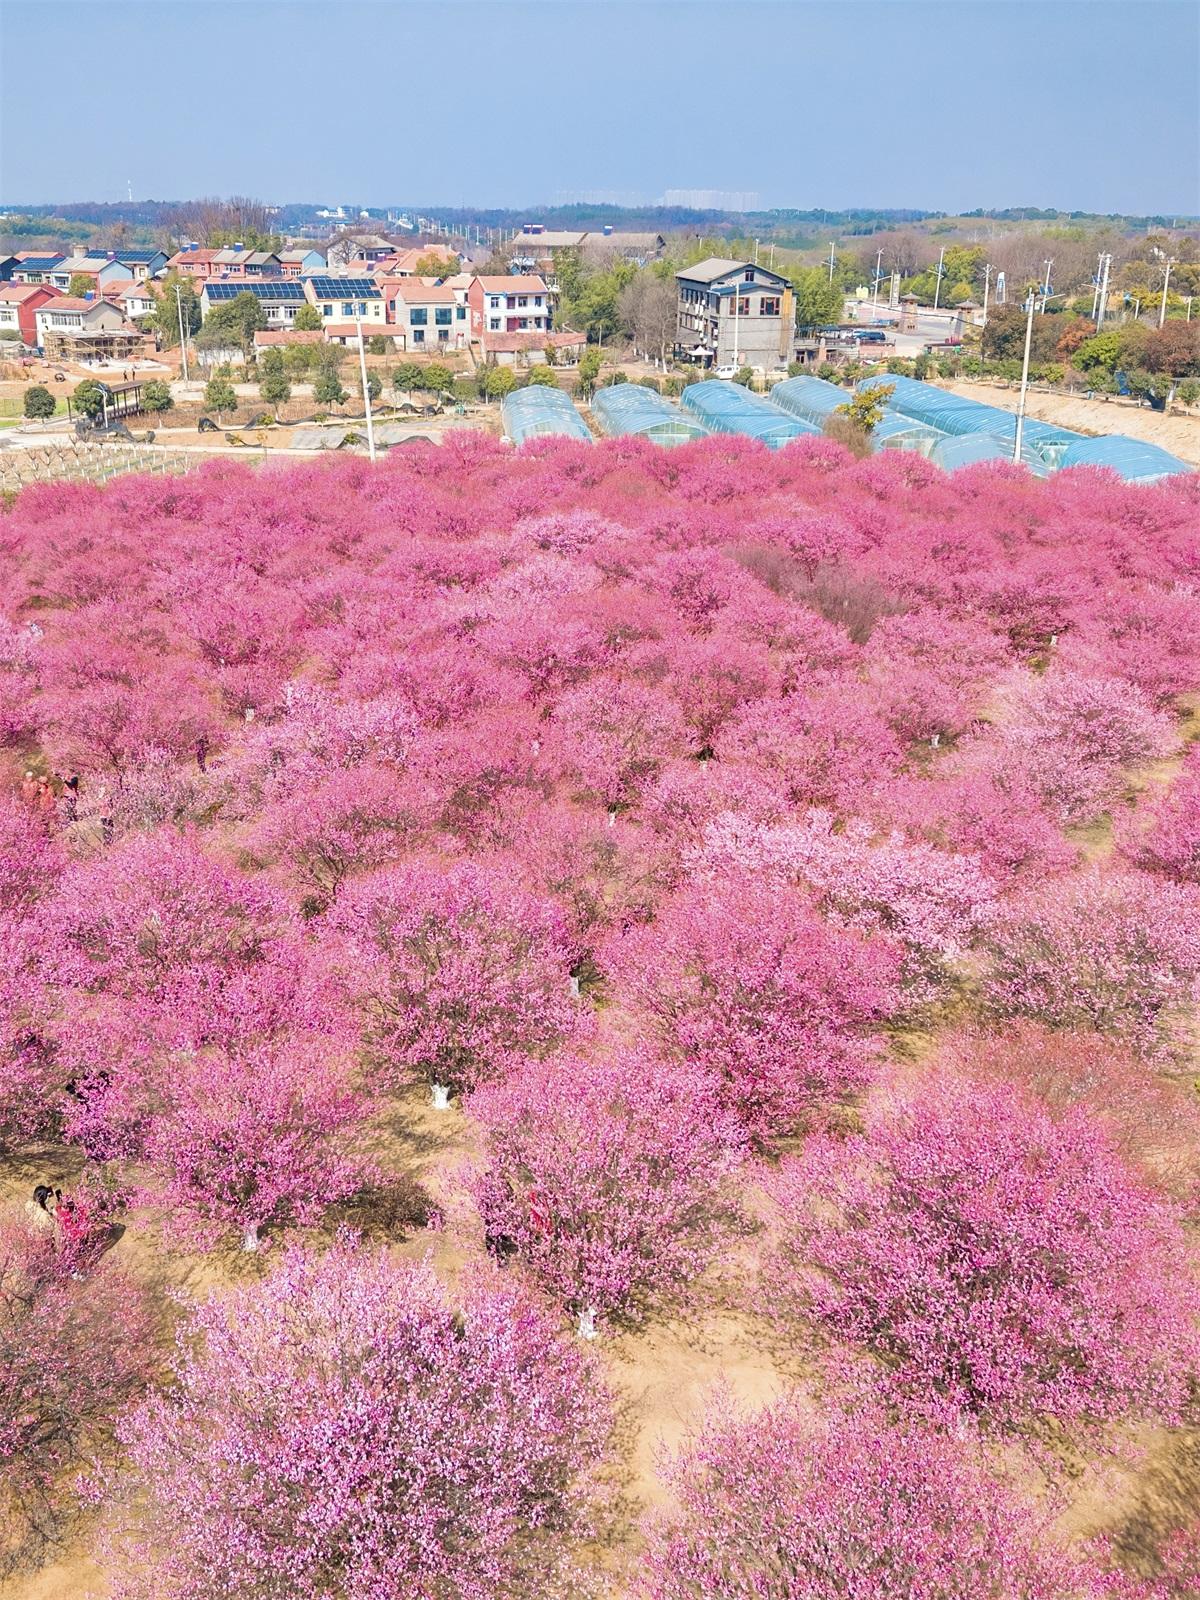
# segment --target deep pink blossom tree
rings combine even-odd
[[[730,1181],[742,1136],[739,1124],[720,1105],[710,1076],[694,1066],[673,1064],[634,1050],[604,1060],[562,1055],[535,1063],[470,1097],[467,1110],[486,1130],[486,1160],[471,1185],[492,1251],[513,1254],[517,1263],[542,1288],[590,1327],[598,1314],[604,1322],[640,1322],[648,1308],[681,1298],[737,1226],[738,1212]]]
[[[153,1369],[153,1322],[145,1295],[136,1283],[106,1261],[98,1270],[73,1274],[49,1237],[7,1220],[0,1227],[0,1576],[45,1557],[45,1548],[61,1535],[77,1503],[67,1469],[79,1466],[103,1439],[117,1412],[137,1394]]]
[[[797,889],[767,880],[730,878],[687,889],[662,908],[655,922],[609,942],[599,957],[619,996],[627,997],[654,1028],[668,1050],[710,1072],[753,1140],[767,1145],[859,1090],[870,1076],[877,1028],[897,1004],[898,957],[893,947],[828,924]]]
[[[565,693],[554,712],[550,731],[554,737],[551,750],[563,775],[613,809],[630,804],[667,762],[686,748],[687,735],[681,714],[670,699],[643,684],[598,679]]]
[[[113,1582],[121,1599],[215,1600],[274,1591],[298,1600],[407,1594],[473,1600],[558,1594],[557,1570],[581,1521],[589,1472],[605,1445],[607,1402],[582,1348],[559,1341],[550,1324],[511,1287],[494,1281],[468,1290],[461,1305],[452,1301],[427,1267],[397,1262],[341,1241],[324,1255],[291,1249],[268,1278],[194,1308],[183,1329],[170,1384],[121,1425],[134,1483],[113,1494],[119,1565]]]
[[[1026,1429],[1049,1414],[1070,1427],[1133,1414],[1173,1418],[1181,1415],[1200,1356],[1200,1289],[1194,1252],[1173,1206],[1123,1163],[1105,1131],[1078,1111],[1054,1117],[1010,1087],[936,1075],[908,1093],[897,1093],[870,1115],[867,1132],[841,1141],[819,1140],[781,1167],[771,1184],[778,1211],[776,1243],[766,1279],[768,1302],[782,1318],[812,1318],[831,1335],[878,1360],[877,1381],[894,1401],[953,1425],[964,1416],[995,1429]]]
[[[550,1050],[577,1025],[581,1014],[569,991],[571,957],[565,919],[556,904],[528,892],[507,872],[466,861],[444,869],[413,862],[350,883],[328,916],[328,927],[343,940],[348,985],[365,1008],[369,1038],[387,1080],[414,1078],[458,1094],[501,1072],[518,1056]]]
[[[738,1417],[727,1402],[718,1405],[667,1466],[680,1508],[652,1520],[647,1572],[639,1590],[651,1600],[899,1600],[937,1600],[970,1595],[975,1600],[1081,1600],[1092,1591],[1089,1576],[1053,1537],[1041,1515],[997,1481],[969,1451],[911,1423],[896,1426],[869,1405],[856,1415],[822,1414],[801,1396],[787,1395],[751,1417]]]
[[[240,1238],[244,1249],[256,1249],[261,1232],[316,1221],[330,1204],[347,1197],[375,1175],[361,1149],[367,1106],[351,1084],[347,1065],[292,1040],[284,1049],[237,1054],[214,1051],[176,1057],[162,1077],[142,1149],[148,1173],[142,1197],[162,1210],[168,1234],[201,1248],[231,1236]]]

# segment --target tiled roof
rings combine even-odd
[[[478,280],[485,293],[513,294],[518,293],[547,293],[547,286],[542,276],[516,275],[514,276],[479,276]]]

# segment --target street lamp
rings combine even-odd
[[[365,340],[361,316],[356,316],[355,320],[358,336],[361,381],[365,410],[369,459],[373,464],[376,459],[372,412],[365,357]]]
[[[1030,287],[1027,304],[1027,317],[1023,356],[1020,394],[1016,420],[1013,459],[1013,464],[1020,464],[1027,395],[1033,321],[1038,298],[1036,288]],[[1061,298],[1065,295],[1046,296],[1046,298]],[[1043,311],[1045,306],[1043,299]]]

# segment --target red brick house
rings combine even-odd
[[[546,335],[553,327],[552,296],[543,278],[534,275],[492,276],[476,276],[471,279],[467,292],[467,301],[470,311],[470,340],[478,344],[485,358],[490,352],[489,336],[523,334]]]

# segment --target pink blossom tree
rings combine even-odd
[[[770,1303],[783,1318],[812,1318],[830,1334],[878,1360],[877,1382],[894,1401],[952,1424],[966,1416],[991,1429],[1027,1429],[1049,1414],[1069,1427],[1133,1414],[1179,1417],[1200,1357],[1200,1292],[1194,1252],[1173,1206],[1124,1165],[1105,1132],[1079,1111],[1055,1118],[1010,1087],[935,1076],[907,1094],[897,1093],[870,1115],[867,1134],[813,1142],[801,1157],[783,1164],[771,1185],[779,1213],[767,1281]]]
[[[766,827],[734,815],[719,817],[706,829],[703,846],[688,855],[689,864],[700,877],[750,870],[807,891],[831,922],[895,942],[903,951],[902,979],[909,1003],[919,1004],[937,998],[961,969],[973,946],[991,923],[996,912],[995,885],[974,855],[942,850],[919,840],[908,840],[899,830],[878,835],[869,823],[856,818],[837,830],[831,813],[814,809],[802,822]]]
[[[331,1204],[350,1195],[375,1175],[360,1151],[367,1106],[353,1089],[345,1063],[329,1059],[320,1048],[305,1050],[294,1040],[282,1049],[237,1054],[215,1051],[176,1058],[159,1085],[160,1100],[150,1117],[143,1148],[148,1175],[141,1197],[163,1210],[168,1233],[192,1245],[208,1246],[229,1235],[240,1236],[244,1250],[256,1249],[261,1232],[316,1221]]]
[[[1193,748],[1171,786],[1139,806],[1130,817],[1119,822],[1116,830],[1121,852],[1137,866],[1184,883],[1200,885],[1200,750]]]
[[[582,685],[566,693],[556,707],[551,721],[552,745],[560,771],[584,790],[598,796],[611,810],[630,804],[667,761],[685,748],[686,734],[682,718],[672,700],[642,684],[600,679]]]
[[[730,1182],[742,1129],[717,1102],[711,1078],[694,1066],[665,1063],[635,1050],[604,1060],[560,1055],[537,1063],[471,1096],[466,1109],[486,1130],[486,1160],[471,1186],[492,1250],[512,1254],[528,1276],[592,1330],[596,1320],[637,1323],[650,1308],[682,1297],[737,1225],[738,1213]]]
[[[461,1093],[502,1072],[517,1056],[546,1052],[578,1024],[579,1012],[568,993],[571,958],[564,916],[555,904],[527,891],[508,872],[467,861],[442,869],[412,861],[351,883],[328,915],[328,927],[343,940],[348,985],[365,1006],[369,1039],[388,1080],[416,1077],[443,1091]]]
[[[1131,768],[1170,753],[1177,741],[1170,717],[1159,711],[1132,685],[1118,678],[1095,678],[1068,671],[1051,671],[1041,678],[1021,674],[1007,681],[1002,690],[1002,721],[998,737],[998,760],[1020,771],[1056,814],[1067,823],[1085,823],[1096,818],[1119,798]]]
[[[912,1423],[892,1424],[868,1404],[857,1415],[823,1414],[799,1395],[786,1395],[752,1417],[738,1417],[727,1402],[719,1404],[666,1467],[680,1508],[652,1519],[647,1573],[638,1591],[652,1600],[898,1600],[942,1600],[951,1595],[987,1600],[1073,1600],[1091,1592],[1089,1577],[1047,1530],[1046,1519],[992,1477],[970,1452]]]
[[[782,781],[792,803],[798,806],[829,806],[839,810],[855,809],[873,784],[893,775],[902,765],[902,752],[894,734],[854,687],[842,682],[836,692],[797,693],[779,700],[760,699],[744,706],[729,723],[719,742],[720,758],[749,762]]]
[[[136,1284],[106,1261],[98,1271],[72,1274],[49,1238],[7,1221],[0,1228],[0,1576],[37,1561],[65,1527],[76,1504],[74,1490],[64,1475],[101,1442],[116,1413],[138,1393],[153,1367],[153,1323],[145,1296]]]
[[[609,942],[600,956],[616,987],[648,1019],[667,1049],[713,1073],[723,1098],[756,1142],[767,1145],[861,1088],[870,1074],[877,1027],[895,1006],[899,962],[893,948],[824,922],[803,895],[783,883],[734,877],[688,888],[661,909],[656,921]]]
[[[589,1470],[605,1446],[608,1404],[582,1349],[558,1341],[551,1326],[511,1287],[495,1281],[470,1289],[459,1308],[426,1267],[397,1262],[342,1241],[324,1255],[291,1248],[268,1278],[193,1308],[182,1332],[170,1384],[121,1425],[134,1482],[112,1494],[119,1564],[113,1585],[120,1600],[210,1600],[275,1591],[298,1600],[322,1600],[330,1594],[456,1596],[466,1600],[559,1593],[555,1576],[583,1519]]]
[[[1057,1028],[1094,1030],[1150,1055],[1169,1054],[1186,1041],[1200,977],[1200,897],[1191,886],[1173,884],[1139,872],[1108,873],[1096,868],[1030,892],[1009,904],[990,935],[991,964],[985,980],[985,998],[999,1017],[1029,1017]]]

